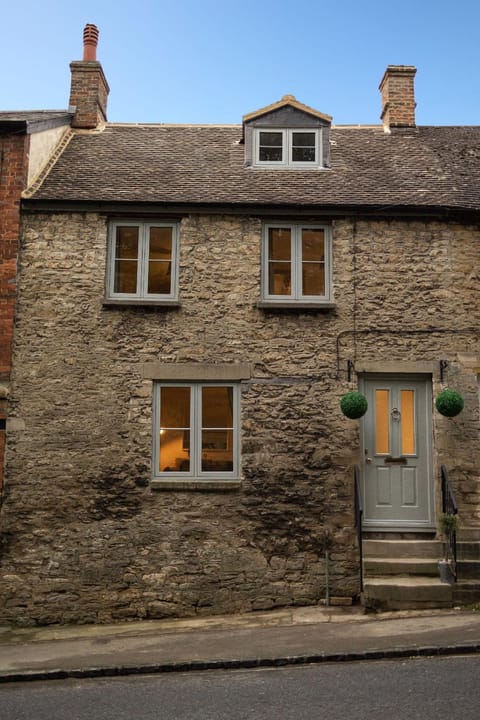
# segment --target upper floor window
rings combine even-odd
[[[331,299],[331,244],[330,227],[322,225],[291,223],[275,223],[264,226],[262,262],[262,276],[263,300],[273,304],[292,304],[329,303]]]
[[[322,164],[321,149],[321,129],[266,129],[255,128],[254,135],[254,156],[256,165],[294,167],[317,167]]]
[[[111,224],[110,230],[107,277],[107,297],[112,300],[147,301],[176,301],[178,297],[178,227],[172,223],[149,222],[118,221]]]

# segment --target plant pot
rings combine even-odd
[[[451,584],[455,583],[454,582],[454,575],[452,570],[451,565],[448,561],[444,560],[440,560],[438,563],[439,573],[441,583]]]

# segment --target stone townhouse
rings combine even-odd
[[[370,126],[335,126],[330,116],[287,96],[229,126],[111,124],[105,121],[108,87],[93,44],[83,61],[72,63],[72,127],[44,173],[23,193],[20,261],[1,526],[0,622],[32,623],[91,622],[261,610],[279,606],[358,601],[376,607],[445,606],[478,598],[478,542],[480,538],[479,405],[480,127],[420,127],[415,124],[414,67],[389,65],[381,81],[382,124]],[[437,563],[442,554],[438,519],[458,512],[456,583],[439,582]],[[368,400],[368,411],[359,419],[347,419],[339,407],[342,396],[357,390]],[[459,414],[442,415],[436,406],[444,389],[456,389],[465,405]]]

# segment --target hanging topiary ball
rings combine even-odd
[[[447,388],[439,393],[435,401],[435,405],[438,412],[447,417],[453,417],[459,414],[464,409],[464,400],[458,391]]]
[[[368,404],[366,397],[361,393],[357,391],[351,391],[342,396],[340,403],[340,407],[343,414],[350,419],[357,419],[363,416],[367,412]]]

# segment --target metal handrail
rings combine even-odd
[[[357,531],[357,536],[359,553],[360,575],[360,588],[362,593],[364,588],[363,583],[363,544],[362,529],[363,507],[360,482],[360,469],[358,465],[354,465],[354,482],[355,504],[355,524]]]
[[[458,509],[454,493],[449,479],[448,472],[445,466],[441,465],[442,510],[445,515],[455,516],[458,512]],[[457,552],[456,529],[454,528],[445,533],[446,552],[447,558],[451,558],[452,571],[455,582],[457,579]]]

